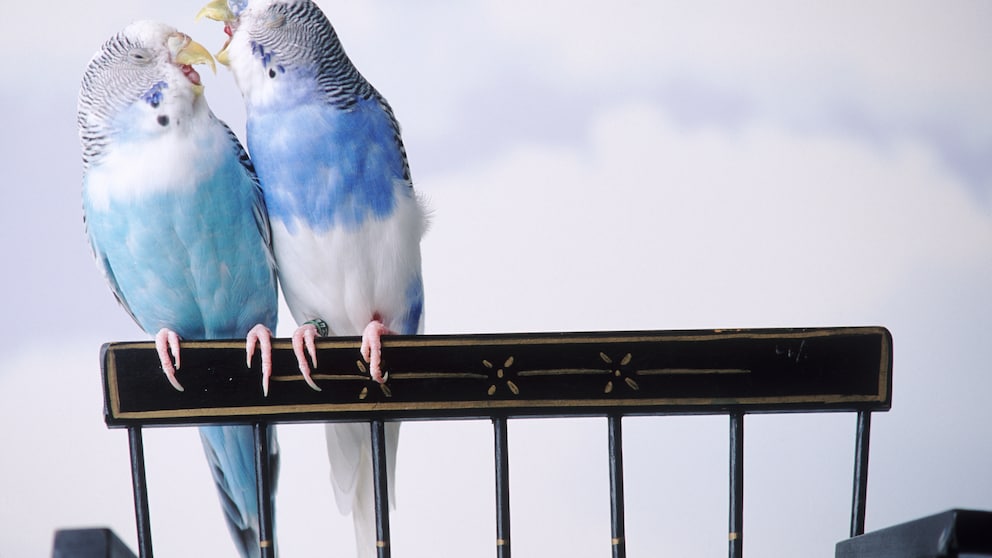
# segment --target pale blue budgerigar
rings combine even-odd
[[[314,337],[362,335],[362,352],[372,378],[384,383],[380,337],[386,333],[411,334],[422,332],[424,300],[420,247],[427,221],[424,206],[415,193],[398,124],[388,103],[351,63],[324,12],[311,0],[214,0],[199,14],[224,22],[229,39],[217,60],[229,66],[245,100],[247,119],[247,145],[258,172],[272,224],[274,249],[281,283],[289,309],[300,326],[292,336],[302,374],[309,379],[308,354],[315,368]],[[326,427],[332,482],[340,511],[354,514],[356,539],[361,556],[374,552],[374,522],[368,424],[341,424]],[[387,460],[390,480],[394,477],[398,423],[387,424]]]
[[[180,364],[180,340],[245,338],[248,362],[259,345],[266,374],[271,368],[271,333],[277,318],[277,286],[269,225],[257,177],[248,156],[228,127],[213,115],[203,95],[203,86],[193,64],[214,62],[205,48],[168,25],[142,20],[129,25],[104,43],[85,69],[78,101],[78,122],[83,154],[83,208],[87,234],[98,264],[118,300],[144,331],[155,336],[165,377],[178,391],[183,389],[175,377]],[[259,556],[256,480],[252,428],[248,426],[210,426],[199,430],[229,528],[241,556]],[[273,471],[278,463],[274,431],[270,431]]]

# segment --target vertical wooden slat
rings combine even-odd
[[[744,413],[731,413],[730,418],[730,456],[729,525],[729,558],[743,558],[743,513],[744,491]]]
[[[852,510],[850,536],[854,537],[863,534],[865,528],[868,470],[871,411],[859,411],[857,415],[856,440],[852,504]]]
[[[272,476],[270,458],[270,441],[268,433],[268,424],[261,422],[253,423],[256,479],[259,525],[259,538],[260,554],[262,558],[275,558],[275,547],[273,521],[272,490]]]
[[[391,558],[389,514],[388,476],[387,466],[384,422],[380,420],[372,420],[371,426],[372,461],[373,469],[375,515],[376,519],[376,549],[378,558]]]
[[[142,430],[140,426],[133,426],[128,428],[134,502],[139,554],[140,558],[153,558],[150,519],[144,459]]]
[[[625,531],[624,508],[622,442],[622,430],[621,425],[622,417],[618,415],[612,415],[608,416],[609,444],[610,488],[611,501],[612,558],[625,558],[626,554],[625,545]]]
[[[505,417],[493,417],[495,445],[496,524],[497,530],[496,553],[497,558],[510,558],[511,554],[510,535],[510,509],[509,474],[507,421]]]

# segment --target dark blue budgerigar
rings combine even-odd
[[[361,75],[346,54],[328,18],[312,0],[214,0],[200,14],[223,22],[230,40],[216,57],[230,68],[245,100],[247,119],[247,147],[257,168],[272,224],[274,248],[283,294],[299,328],[292,336],[301,372],[314,388],[307,354],[315,367],[314,338],[321,335],[362,336],[362,353],[372,379],[387,381],[381,362],[381,336],[388,333],[413,334],[422,332],[424,304],[420,243],[427,226],[426,211],[414,190],[397,119],[383,96]],[[340,511],[353,514],[360,556],[375,552],[368,424],[336,424],[326,427],[332,481]],[[392,480],[399,424],[390,422],[387,429],[387,460]]]
[[[261,346],[264,375],[271,371],[271,333],[277,319],[277,285],[268,219],[254,168],[232,131],[209,110],[194,64],[214,62],[206,50],[187,36],[161,23],[142,21],[131,24],[106,41],[87,66],[78,99],[78,122],[83,154],[83,207],[87,234],[97,261],[115,296],[144,331],[155,336],[164,376],[178,391],[183,389],[175,376],[180,364],[180,340],[245,338],[249,363],[256,346]],[[241,556],[259,556],[257,501],[252,428],[247,426],[210,426],[199,430],[229,528]],[[274,432],[270,432],[274,466],[278,461]]]

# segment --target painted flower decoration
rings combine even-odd
[[[520,389],[512,379],[507,378],[508,370],[514,363],[514,356],[509,356],[504,362],[501,367],[496,367],[491,361],[483,359],[482,363],[488,370],[495,370],[495,382],[489,388],[487,392],[489,396],[493,396],[497,392],[498,384],[505,381],[506,387],[515,395],[519,395]]]
[[[392,391],[386,383],[380,383],[373,381],[370,376],[369,380],[374,384],[378,385],[385,397],[389,398],[392,397]],[[356,365],[360,372],[365,376],[369,376],[369,372],[363,361],[357,359]],[[364,400],[368,397],[369,391],[368,385],[362,388],[362,389],[359,395],[359,400]],[[388,371],[383,378],[388,379]]]
[[[636,381],[627,374],[626,368],[632,360],[632,353],[627,353],[622,357],[616,366],[614,361],[611,357],[601,351],[599,355],[602,360],[611,367],[611,378],[607,383],[604,389],[604,393],[608,394],[612,392],[614,388],[614,379],[623,378],[624,383],[632,390],[636,391],[641,388]]]

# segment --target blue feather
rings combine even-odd
[[[295,231],[294,219],[299,219],[319,233],[337,226],[353,231],[369,219],[382,219],[390,215],[395,205],[396,183],[405,181],[405,161],[402,153],[395,145],[395,128],[389,116],[374,99],[361,100],[348,110],[339,110],[324,103],[309,103],[276,113],[253,113],[248,120],[248,140],[265,193],[270,219],[284,221],[291,232]],[[280,131],[294,129],[293,141],[286,141]]]
[[[274,331],[277,315],[277,286],[269,224],[257,176],[244,150],[228,127],[212,115],[184,69],[167,62],[177,53],[165,51],[179,32],[160,24],[139,21],[109,40],[87,68],[80,93],[79,120],[84,155],[83,206],[90,244],[115,296],[145,332],[154,335],[164,327],[186,340],[244,338],[257,323]],[[244,426],[213,426],[200,428],[203,445],[235,545],[242,557],[259,556],[257,502],[252,428]],[[273,467],[277,465],[275,433],[270,429]],[[115,74],[124,68],[128,71],[127,80]],[[172,43],[191,44],[185,37]]]
[[[411,280],[406,292],[406,296],[409,306],[400,321],[401,325],[399,329],[396,333],[403,334],[415,334],[421,331],[423,319],[424,301],[424,290],[422,276],[418,272]]]
[[[224,22],[233,33],[225,51],[247,106],[247,142],[261,183],[272,224],[276,260],[287,305],[300,326],[293,335],[295,343],[311,339],[314,327],[305,323],[316,318],[327,324],[330,335],[363,335],[363,356],[369,363],[369,374],[384,382],[379,337],[387,333],[415,334],[423,330],[424,292],[421,270],[420,240],[426,228],[425,210],[414,192],[398,125],[390,106],[360,74],[345,54],[333,28],[318,6],[310,1],[258,0],[243,12],[234,0],[227,0],[234,17]],[[359,556],[372,556],[375,552],[371,475],[367,462],[370,450],[369,430],[361,425],[336,424],[326,427],[332,482],[340,511],[353,514]],[[390,425],[386,444],[387,464],[394,470],[398,425]],[[305,376],[310,370],[305,357],[298,362]]]
[[[227,186],[235,177],[237,161],[233,161],[192,193],[180,195],[165,193],[149,195],[137,200],[111,200],[107,209],[96,209],[87,195],[84,199],[89,234],[96,250],[114,281],[114,289],[143,329],[152,334],[167,326],[185,339],[230,338],[244,336],[251,327],[258,323],[275,328],[277,302],[272,269],[264,264],[266,258],[253,213],[253,205],[259,202],[246,196],[231,196]],[[253,188],[246,181],[242,188]]]

